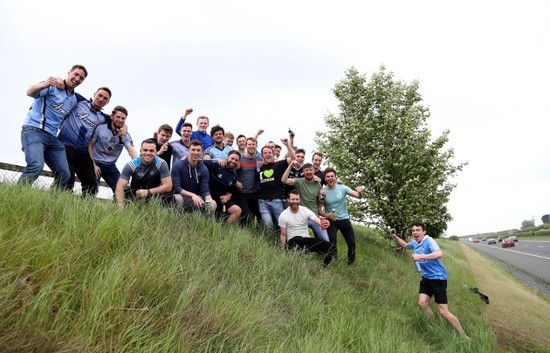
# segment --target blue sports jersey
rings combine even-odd
[[[112,131],[111,124],[106,123],[98,126],[93,132],[91,140],[94,142],[92,159],[98,162],[107,164],[110,163],[116,163],[122,151],[126,147],[133,146],[132,140],[129,134],[127,133],[123,136],[117,136],[117,133]]]
[[[69,92],[65,89],[59,89],[55,86],[51,86],[40,90],[38,98],[35,98],[28,112],[23,124],[25,126],[31,126],[42,130],[52,135],[56,136],[61,125],[66,116],[74,109],[77,104],[77,99],[74,92]]]
[[[227,145],[224,145],[223,149],[218,148],[215,144],[205,149],[204,154],[204,155],[208,155],[213,159],[218,159],[225,160],[227,157],[228,153],[232,151],[231,147]]]
[[[440,259],[434,259],[432,260],[420,260],[416,262],[420,264],[422,275],[423,277],[428,279],[443,280],[447,280],[447,273]],[[412,241],[408,243],[408,247],[413,250],[414,253],[419,254],[429,254],[441,249],[434,239],[427,235],[426,234],[421,243],[417,243],[416,241]]]
[[[59,140],[65,144],[81,150],[87,150],[93,131],[97,126],[110,120],[109,116],[95,109],[92,106],[91,100],[85,100],[82,96],[78,96],[79,100],[77,105],[66,118],[61,127],[58,136]]]

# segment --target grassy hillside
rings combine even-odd
[[[85,201],[76,196],[21,188],[0,183],[1,208],[0,213],[0,352],[236,352],[499,352],[494,335],[484,314],[485,304],[461,285],[476,286],[465,257],[457,242],[443,240],[444,262],[450,275],[449,286],[450,309],[460,320],[471,341],[463,340],[446,321],[437,316],[435,320],[427,320],[416,306],[419,276],[410,260],[394,256],[391,241],[365,228],[359,229],[357,263],[349,268],[343,255],[326,269],[316,254],[286,253],[274,246],[275,240],[259,233],[219,224],[194,216],[182,216],[151,205],[119,210],[109,202]],[[339,244],[340,254],[345,254],[345,242]]]

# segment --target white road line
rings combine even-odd
[[[518,251],[512,250],[511,250],[508,248],[500,249],[501,250],[505,250],[516,253],[526,255],[540,258],[550,260],[550,258],[538,255],[531,254]]]

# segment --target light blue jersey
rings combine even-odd
[[[326,192],[325,203],[325,213],[332,213],[333,208],[337,216],[337,220],[342,220],[349,219],[349,215],[346,202],[346,196],[351,189],[351,188],[345,185],[340,184],[336,184],[332,189],[326,185],[323,187]]]
[[[205,149],[204,155],[208,155],[213,159],[220,159],[225,161],[227,157],[228,153],[232,151],[231,147],[225,144],[223,149],[218,148],[215,144]]]
[[[123,136],[117,136],[117,133],[112,131],[111,124],[100,124],[94,131],[91,139],[94,143],[92,159],[95,161],[107,164],[112,163],[116,163],[124,147],[133,147],[133,142],[130,135],[127,133]]]
[[[58,138],[65,144],[81,150],[87,150],[92,133],[97,126],[109,120],[107,115],[93,108],[90,100],[80,100],[79,101],[75,109],[73,109],[62,125],[59,132]]]
[[[416,262],[421,265],[420,266],[423,277],[429,279],[434,280],[447,280],[447,273],[440,259],[434,259],[432,260],[420,260]],[[412,249],[415,254],[429,254],[441,249],[434,239],[427,235],[425,235],[421,243],[417,243],[416,241],[412,241],[407,244],[410,249]]]
[[[38,97],[34,99],[23,125],[35,127],[52,135],[56,136],[61,125],[66,116],[74,109],[77,104],[77,99],[74,92],[69,92],[65,89],[59,89],[55,86],[51,86],[40,90]]]

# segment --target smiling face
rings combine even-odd
[[[321,166],[322,161],[322,157],[320,156],[321,155],[315,154],[312,159],[312,163],[315,170],[319,170]]]
[[[298,166],[301,166],[303,163],[305,158],[305,154],[303,152],[299,152],[295,154],[296,161],[298,162]]]
[[[244,152],[247,146],[247,141],[245,137],[244,136],[237,138],[237,144],[239,151]]]
[[[209,118],[207,117],[199,117],[197,120],[197,127],[198,131],[205,133],[209,125]]]
[[[313,167],[306,167],[308,168],[303,168],[304,179],[307,181],[309,181],[313,180],[314,172],[314,171]]]
[[[73,90],[79,85],[83,82],[86,77],[86,75],[85,71],[79,68],[75,68],[70,71],[69,72],[65,82],[67,87],[69,90]]]
[[[180,131],[180,133],[182,137],[182,141],[187,142],[189,143],[192,132],[192,127],[190,126],[183,126]]]
[[[273,150],[272,148],[268,146],[264,146],[262,149],[262,156],[265,162],[265,163],[269,163],[273,162],[274,155]]]
[[[101,110],[104,106],[108,104],[110,100],[110,95],[108,91],[101,89],[95,93],[93,98],[92,103],[93,108],[97,110]]]
[[[300,203],[300,198],[299,194],[290,193],[289,196],[288,200],[290,208],[294,211],[297,211],[299,207]]]
[[[334,187],[336,181],[336,177],[335,173],[330,171],[325,173],[325,181],[330,188]]]
[[[198,144],[196,145],[191,145],[189,148],[189,163],[194,166],[197,164],[202,155],[202,145]]]
[[[112,123],[115,128],[116,129],[120,129],[124,126],[126,118],[127,118],[126,114],[120,111],[115,111],[111,116]]]
[[[141,157],[144,164],[150,164],[153,160],[156,154],[156,148],[155,144],[151,143],[142,143],[141,147],[140,152]]]
[[[219,130],[220,131],[216,131],[212,136],[213,141],[217,144],[222,144],[224,140],[224,135],[223,131]]]
[[[249,155],[253,155],[256,153],[257,143],[256,141],[251,140],[247,140],[246,143],[246,151]]]
[[[240,162],[240,158],[238,154],[234,153],[232,153],[227,157],[226,164],[226,168],[229,170],[234,170],[238,166]]]

